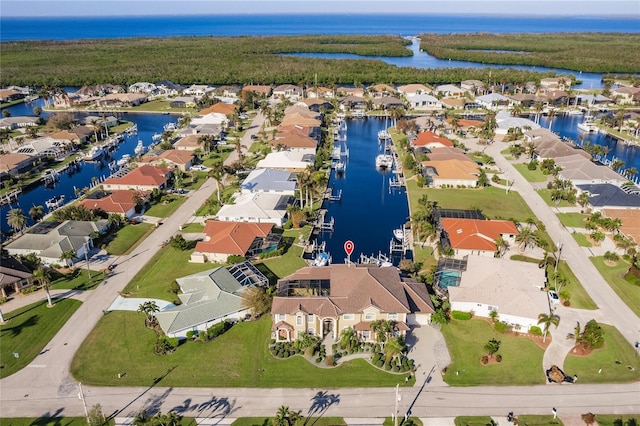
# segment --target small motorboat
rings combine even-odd
[[[60,207],[64,204],[64,200],[65,196],[63,194],[51,198],[46,201],[45,202],[46,207],[51,210],[54,210]]]
[[[393,165],[393,158],[391,155],[387,154],[381,154],[376,157],[375,162],[377,168],[384,169],[391,168]]]
[[[396,229],[394,229],[393,232],[394,238],[400,241],[403,241],[404,237],[404,229],[400,228]]]
[[[131,157],[129,154],[124,154],[121,159],[120,158],[117,162],[117,165],[121,167],[126,165],[129,161]]]
[[[83,156],[83,159],[87,161],[94,161],[100,158],[104,153],[103,149],[101,147],[97,146],[92,146],[88,152]]]
[[[146,148],[143,144],[143,140],[139,140],[134,150],[135,155],[141,155],[146,152]]]
[[[331,258],[329,254],[325,252],[320,252],[318,254],[314,260],[313,265],[315,267],[326,266],[331,262]]]

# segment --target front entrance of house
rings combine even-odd
[[[322,332],[323,339],[327,334],[332,333],[333,335],[333,320],[331,319],[327,319],[323,320],[323,334]]]

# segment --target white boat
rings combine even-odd
[[[126,133],[129,135],[137,133],[138,127],[137,129],[137,124],[134,124],[126,130]]]
[[[394,229],[393,232],[394,238],[395,238],[400,241],[402,241],[404,238],[404,229],[400,228],[396,228],[398,229]]]
[[[572,110],[568,110],[567,113],[569,115],[582,115],[584,114],[582,110],[578,109],[570,109]]]
[[[590,120],[589,121],[585,119],[585,121],[581,123],[578,124],[577,127],[581,131],[590,133],[594,132],[598,132],[599,130],[598,126],[595,124]]]
[[[379,142],[386,142],[391,140],[391,137],[388,131],[386,130],[380,130],[378,133],[378,138]]]
[[[326,266],[331,263],[331,258],[329,254],[325,252],[320,252],[316,257],[314,260],[313,265],[318,267],[322,266]]]
[[[344,172],[345,168],[345,163],[341,161],[338,161],[335,166],[335,170],[340,173],[340,172]]]
[[[355,118],[365,118],[366,116],[364,112],[360,110],[357,110],[352,112],[352,117]]]
[[[58,208],[64,204],[64,200],[65,196],[63,195],[59,195],[54,197],[53,197],[44,202],[46,203],[45,204],[48,209],[53,210]]]
[[[130,159],[132,157],[128,154],[124,154],[121,159],[120,158],[117,162],[117,165],[121,167],[126,165]]]
[[[162,134],[158,133],[157,133],[153,135],[152,138],[153,141],[160,141],[162,138]]]
[[[57,181],[59,180],[59,174],[56,170],[50,169],[46,169],[46,170],[42,172],[41,177],[45,184],[48,185],[53,184]]]
[[[331,158],[335,160],[339,160],[341,157],[341,150],[340,146],[334,146],[332,153]]]
[[[136,155],[140,155],[146,152],[146,148],[143,144],[143,140],[139,140],[134,150],[134,152]]]
[[[378,154],[380,155],[376,156],[375,163],[377,168],[384,169],[391,168],[393,165],[393,158],[391,155],[385,154]]]
[[[164,131],[175,131],[177,128],[175,123],[171,122],[166,124],[163,126]]]
[[[99,146],[95,145],[97,146],[92,146],[88,152],[83,156],[83,159],[87,161],[92,161],[96,160],[101,157],[104,153],[103,149]]]

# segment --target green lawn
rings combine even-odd
[[[596,417],[599,426],[619,426],[636,424],[637,425],[640,420],[640,414],[623,415],[609,414],[597,414]]]
[[[553,415],[552,414],[548,415],[517,415],[518,420],[520,426],[538,426],[561,425],[565,424],[558,418],[553,419]]]
[[[566,261],[561,260],[558,263],[558,270],[568,281],[566,285],[559,290],[564,291],[569,291],[571,295],[570,301],[571,307],[582,309],[593,310],[598,308],[594,301],[591,298],[570,268]],[[553,282],[549,286],[556,286]],[[553,267],[549,264],[549,270]]]
[[[51,288],[56,289],[92,290],[104,281],[105,275],[103,272],[91,271],[91,280],[86,269],[77,268],[73,272],[66,274],[59,274],[61,275],[53,280]]]
[[[171,215],[183,204],[186,199],[185,197],[175,196],[171,201],[166,203],[166,204],[161,202],[153,205],[146,212],[145,210],[145,215],[156,217],[163,218],[167,217]]]
[[[170,286],[176,278],[185,276],[217,267],[217,264],[205,263],[192,263],[188,261],[193,250],[180,250],[167,245],[158,252],[140,271],[126,287],[123,291],[125,293],[130,293],[132,297],[144,297],[155,298],[172,301],[177,297],[168,290]]]
[[[596,267],[600,273],[618,295],[636,315],[640,316],[640,287],[625,280],[624,277],[631,265],[620,259],[615,266],[610,266],[606,265],[602,256],[589,258]]]
[[[204,230],[204,225],[199,222],[193,222],[185,225],[182,225],[182,233],[202,233]]]
[[[332,426],[347,425],[343,418],[339,417],[305,417],[295,425],[301,426],[307,425],[319,426]],[[230,425],[235,426],[262,426],[269,425],[272,418],[250,417],[239,417]],[[300,413],[304,416],[305,412]],[[274,416],[276,414],[274,410]],[[417,426],[421,426],[421,422],[420,424]]]
[[[528,338],[510,336],[499,333],[493,329],[489,323],[480,319],[473,319],[468,321],[451,320],[449,324],[442,327],[442,331],[452,358],[452,362],[447,368],[444,379],[450,386],[502,385],[526,385],[541,384],[545,382],[542,366],[543,350]],[[503,357],[502,362],[490,364],[486,366],[481,365],[480,358],[487,353],[483,346],[492,338],[502,341],[499,352]]]
[[[527,164],[521,163],[518,164],[514,164],[514,166],[523,177],[529,182],[544,182],[548,180],[548,176],[542,173],[542,171],[538,168],[535,170],[529,170]]]
[[[537,192],[542,198],[548,206],[555,207],[573,207],[576,205],[574,204],[568,203],[568,202],[564,200],[560,200],[557,206],[555,201],[551,199],[551,190],[546,189],[542,189],[537,191]]]
[[[519,194],[513,190],[507,194],[505,190],[493,187],[488,187],[480,189],[451,189],[419,188],[415,180],[408,180],[407,184],[410,200],[411,211],[415,212],[418,207],[418,200],[423,194],[427,194],[429,201],[437,201],[439,207],[453,209],[480,209],[487,218],[494,219],[508,219],[512,218],[518,221],[524,221],[535,216]]]
[[[33,361],[36,357],[71,316],[81,305],[80,301],[69,299],[54,300],[54,307],[48,308],[46,299],[4,315],[8,322],[0,326],[0,335],[2,344],[0,344],[0,364],[4,368],[0,368],[0,378],[7,377],[21,369]],[[16,359],[14,353],[20,354]]]
[[[394,425],[394,421],[392,417],[386,417],[383,423],[383,426],[392,426]],[[410,420],[417,426],[421,426],[423,425],[422,421],[418,418],[416,417],[410,417]],[[399,419],[402,420],[402,418]]]
[[[41,417],[39,418],[0,418],[0,424],[10,426],[62,426],[60,425],[69,426],[87,426],[87,419],[83,417]],[[105,424],[105,426],[116,424],[116,423],[112,420]]]
[[[107,245],[106,249],[107,253],[118,256],[128,254],[154,230],[154,226],[146,223],[140,223],[136,224],[129,224],[118,230],[115,236]]]
[[[593,245],[586,235],[582,233],[576,232],[577,233],[572,233],[572,236],[579,246],[584,247],[593,247]]]
[[[291,274],[303,267],[307,266],[306,262],[302,259],[303,248],[299,246],[295,245],[289,248],[287,252],[283,256],[266,259],[262,261],[278,278],[282,278]]]
[[[454,419],[455,426],[493,426],[494,424],[492,418],[489,416],[459,416]]]
[[[580,228],[584,228],[585,226],[587,215],[579,213],[558,213],[557,215],[560,221],[563,225],[567,227]]]
[[[600,323],[605,332],[604,336],[605,344],[603,348],[593,351],[589,356],[576,356],[571,353],[565,358],[564,371],[570,375],[577,375],[580,383],[610,383],[631,382],[640,380],[640,358],[636,354],[635,350],[619,332],[615,327]],[[630,370],[627,366],[632,366],[634,370]],[[598,373],[601,368],[602,372]]]
[[[404,387],[406,374],[393,374],[377,369],[361,358],[331,369],[321,368],[311,364],[301,356],[295,356],[289,359],[277,359],[270,354],[267,347],[271,338],[271,317],[267,316],[258,321],[240,323],[214,341],[207,343],[189,342],[180,346],[173,354],[166,356],[156,356],[151,352],[156,333],[144,327],[144,316],[138,312],[114,311],[102,317],[75,355],[71,368],[72,375],[83,383],[94,385],[119,386],[147,386],[156,382],[159,386],[180,387],[192,386],[203,387],[246,387],[275,388],[279,387],[306,388],[371,387],[390,387],[399,383]],[[117,378],[119,373],[126,373],[121,379]],[[413,380],[409,380],[407,386],[413,386]]]

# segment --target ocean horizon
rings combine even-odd
[[[300,13],[191,15],[168,16],[164,15],[144,16],[56,17],[0,17],[0,38],[1,42],[25,40],[59,40],[150,37],[207,36],[254,36],[320,34],[389,34],[407,36],[425,33],[471,33],[476,32],[509,33],[584,32],[640,32],[640,26],[636,17],[540,16],[439,14],[410,14],[406,12],[391,12],[387,14],[376,13],[364,14]]]

